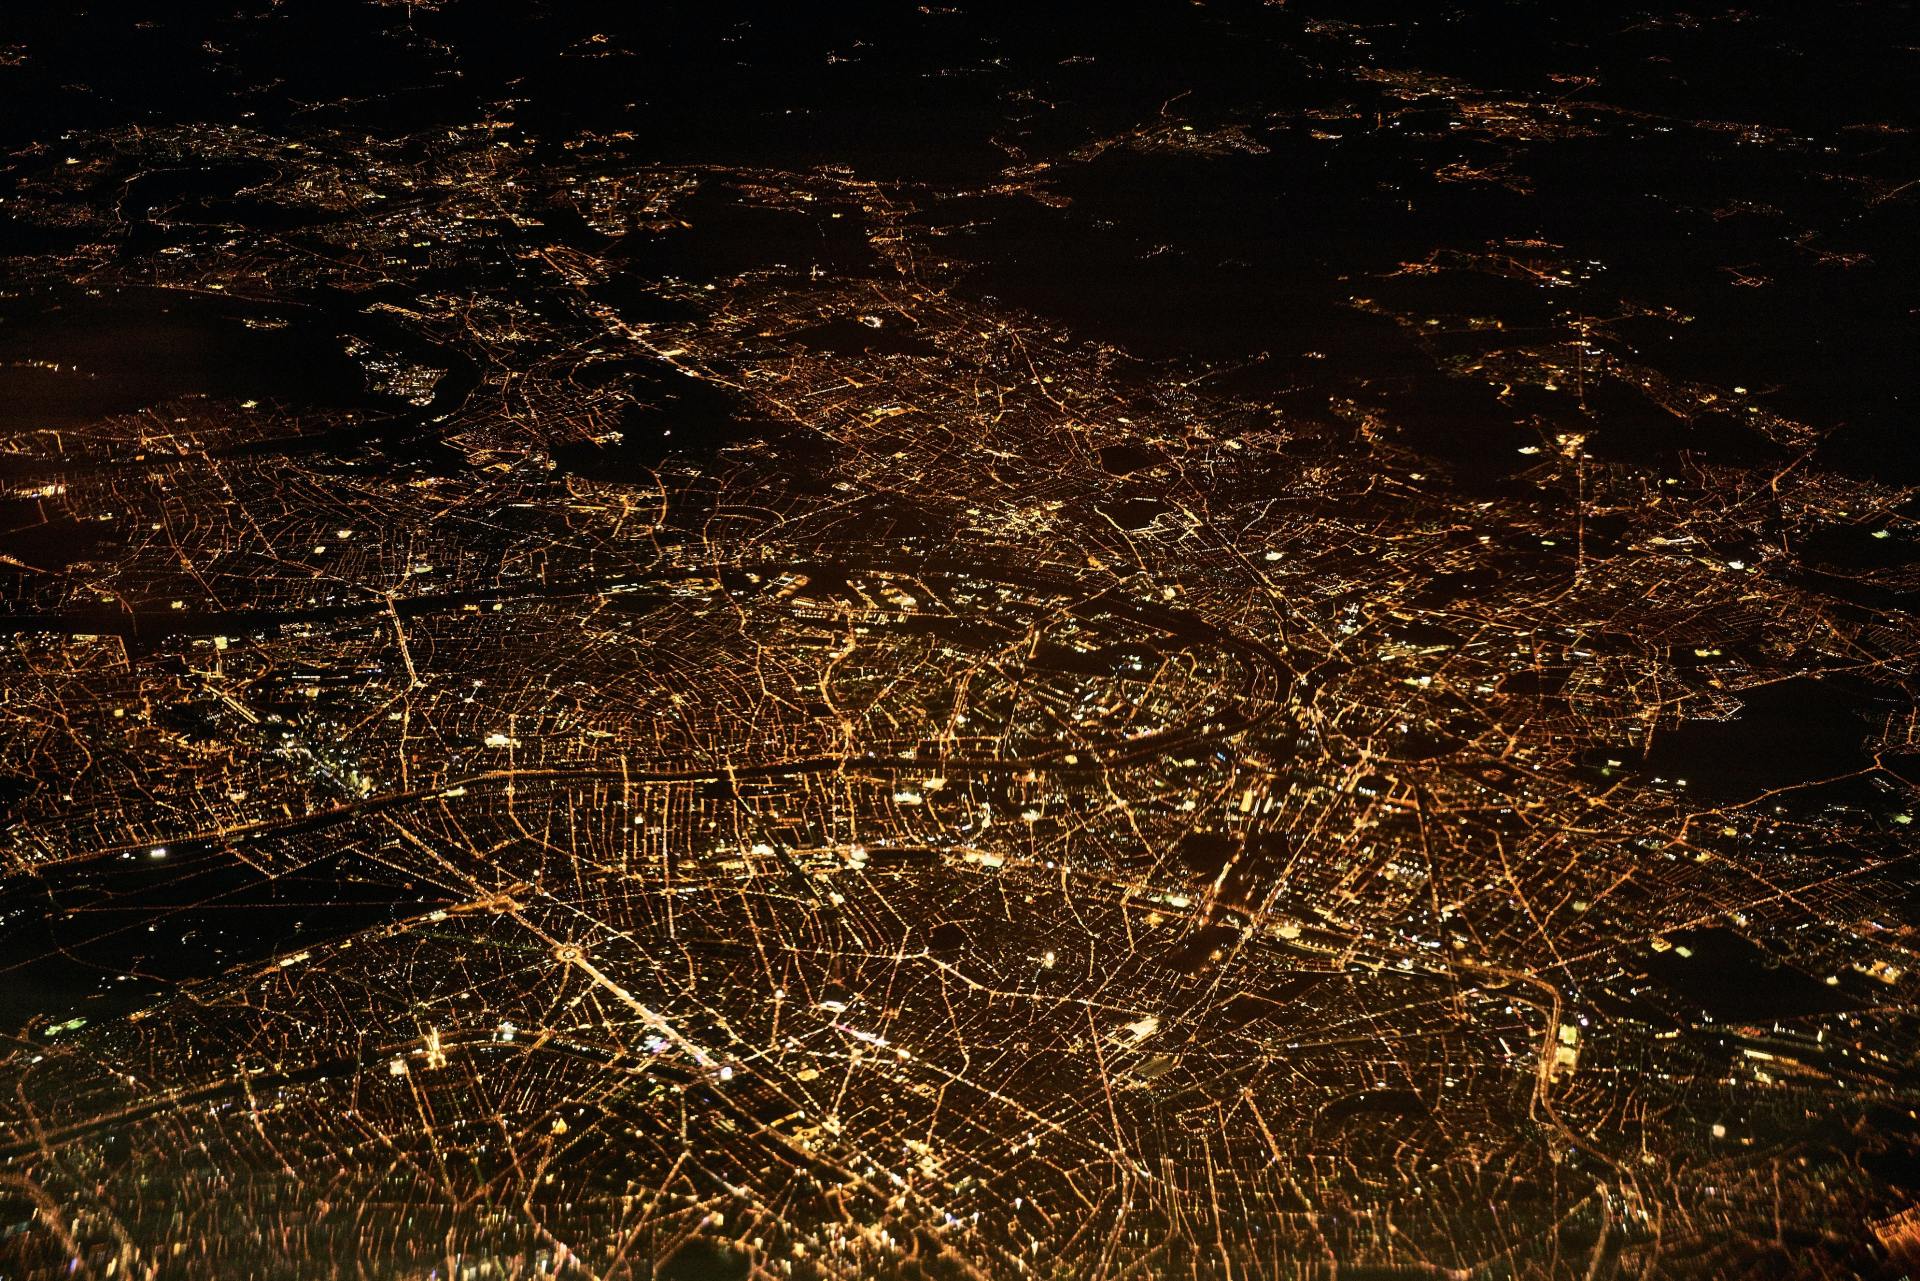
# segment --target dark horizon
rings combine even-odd
[[[1533,0],[749,6],[424,0],[35,5],[0,18],[0,1278],[259,1279],[1470,1278],[1901,1278],[1920,1267],[1920,706],[1916,14],[1911,2],[1580,9]]]

